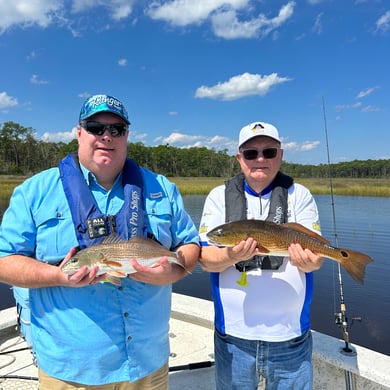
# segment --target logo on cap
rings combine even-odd
[[[111,96],[105,95],[94,95],[87,100],[84,104],[80,112],[79,121],[83,120],[88,118],[100,112],[110,112],[120,117],[124,120],[129,124],[128,115],[127,111],[122,102],[115,98]]]

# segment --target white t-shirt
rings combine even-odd
[[[286,341],[299,336],[310,328],[310,307],[313,291],[313,273],[305,273],[290,264],[289,258],[285,257],[282,266],[277,270],[266,270],[256,269],[247,271],[245,276],[233,266],[220,273],[211,273],[211,286],[215,311],[215,326],[220,333],[251,340],[260,340],[273,342]],[[288,191],[288,222],[298,222],[306,227],[319,233],[319,227],[318,210],[314,199],[308,189],[299,184],[293,184]],[[202,246],[209,246],[206,233],[219,225],[225,224],[225,184],[213,189],[206,198],[199,230]],[[265,220],[269,211],[271,192],[258,196],[245,191],[247,202],[247,218]],[[242,278],[246,276],[246,283]]]

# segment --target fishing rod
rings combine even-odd
[[[337,263],[338,267],[338,279],[340,294],[340,312],[335,313],[335,321],[336,323],[342,331],[345,344],[344,348],[342,348],[343,353],[348,355],[355,354],[354,350],[350,348],[349,343],[349,329],[348,320],[346,312],[346,306],[344,296],[343,279],[342,281],[341,267],[339,263]],[[334,199],[333,184],[330,157],[328,138],[328,133],[326,117],[324,97],[322,97],[323,114],[324,118],[325,132],[326,139],[327,159],[328,169],[330,184],[331,206],[332,210],[333,230],[335,239],[335,243],[336,247],[339,247],[338,240],[338,236],[336,224],[335,206]],[[358,317],[353,319],[359,319]]]

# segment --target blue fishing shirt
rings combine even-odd
[[[120,287],[109,283],[100,283],[82,288],[56,287],[30,289],[31,318],[33,339],[38,365],[46,374],[63,380],[92,385],[124,381],[135,381],[150,374],[167,363],[169,356],[168,330],[171,306],[171,285],[156,286],[135,281],[129,278],[122,278]],[[58,168],[51,168],[32,177],[15,189],[8,208],[4,214],[0,232],[0,258],[9,255],[18,254],[34,257],[40,261],[56,264],[64,258],[71,248],[78,245],[69,207],[63,189]],[[144,192],[148,229],[166,247],[172,249],[187,243],[198,243],[198,233],[190,217],[185,211],[182,199],[175,185],[162,176],[141,167],[144,184]],[[84,168],[83,173],[102,213],[115,215],[123,205],[124,199],[121,177],[118,177],[112,189],[108,192],[98,184],[93,175]]]

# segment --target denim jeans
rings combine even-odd
[[[229,335],[223,335],[216,331],[214,335],[215,349],[215,364],[216,390],[256,390],[261,379],[264,378],[266,390],[311,390],[313,381],[312,358],[312,337],[310,329],[300,337],[284,342],[269,342],[248,340],[234,337]]]

